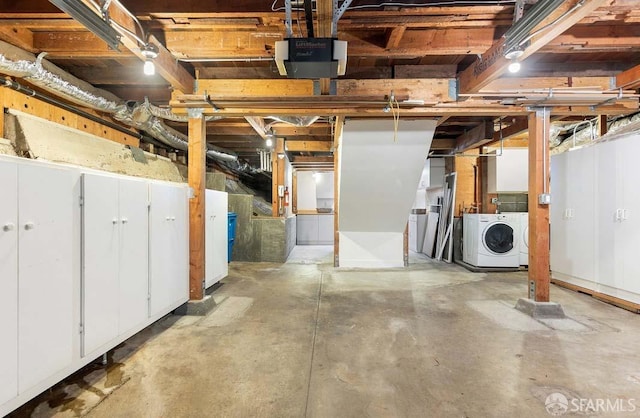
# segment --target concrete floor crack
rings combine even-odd
[[[312,377],[314,360],[317,334],[319,322],[319,315],[321,304],[322,293],[323,283],[323,279],[324,273],[320,272],[320,277],[318,289],[317,304],[316,309],[314,330],[313,332],[311,352],[309,369],[308,378],[307,393],[305,405],[305,411],[304,416],[307,417],[308,415],[308,409]]]

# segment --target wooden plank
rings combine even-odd
[[[635,313],[640,313],[640,304],[639,304],[609,295],[587,288],[575,285],[555,278],[551,278],[551,283],[564,288],[589,295],[597,299]]]
[[[459,88],[461,93],[476,93],[503,74],[511,62],[504,57],[506,42],[506,38],[500,38],[471,65],[459,75]],[[549,43],[555,38],[577,23],[596,9],[606,4],[608,0],[589,0],[576,10],[531,40],[520,61],[524,60]],[[580,0],[567,0],[536,27],[533,32],[555,21],[565,13],[573,8]]]
[[[535,283],[535,293],[534,300],[538,302],[549,302],[550,269],[549,234],[549,205],[542,205],[538,203],[538,196],[544,193],[549,193],[549,173],[550,161],[548,149],[548,143],[550,124],[550,114],[548,109],[543,109],[529,115],[529,198],[528,202],[529,222],[529,258],[528,281]]]
[[[638,65],[623,72],[622,72],[616,76],[616,88],[636,88],[640,86],[640,65]]]
[[[333,164],[334,162],[334,158],[332,157],[306,156],[295,156],[292,163],[329,163]]]
[[[529,91],[535,89],[564,88],[588,88],[593,90],[604,91],[610,90],[611,84],[611,77],[504,77],[493,81],[481,90],[481,92],[496,91],[504,92],[509,91]]]
[[[202,300],[204,296],[205,278],[205,196],[206,174],[206,123],[203,116],[189,117],[188,124],[189,133],[188,150],[188,184],[192,188],[194,195],[189,201],[189,238],[190,246],[189,259],[190,263],[189,286],[191,300]]]
[[[277,138],[276,143],[275,149],[277,153],[276,158],[278,160],[277,169],[272,171],[272,177],[277,177],[277,186],[285,186],[285,160],[286,156],[284,150],[284,138]],[[286,216],[284,204],[284,197],[280,197],[280,201],[276,203],[278,203],[278,213],[274,216]]]
[[[456,144],[456,140],[452,139],[434,138],[431,143],[430,151],[431,150],[447,150],[454,149]]]
[[[330,152],[332,148],[332,142],[328,141],[308,141],[288,140],[285,144],[285,151],[298,152],[310,151],[325,152]]]
[[[197,94],[205,94],[205,92],[218,96],[249,97],[256,97],[265,96],[269,97],[278,96],[313,96],[313,80],[297,80],[281,79],[261,80],[257,79],[251,80],[224,80],[202,79],[198,81],[198,87]]]
[[[337,96],[362,96],[379,97],[383,99],[393,91],[394,95],[398,98],[402,97],[406,99],[423,100],[427,103],[435,103],[453,101],[449,94],[449,79],[391,79],[369,80],[353,80],[341,79],[337,80]]]
[[[0,40],[4,41],[30,52],[36,52],[36,49],[34,49],[33,40],[33,32],[28,28],[12,26],[8,27],[0,26]]]
[[[338,116],[335,120],[335,128],[333,141],[334,147],[333,155],[334,159],[334,263],[334,267],[339,267],[339,241],[340,236],[339,232],[340,194],[341,157],[342,138],[345,119],[344,117]]]
[[[409,250],[408,227],[408,223],[407,221],[403,234],[403,255],[404,267],[408,267],[409,265]]]

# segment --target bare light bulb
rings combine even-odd
[[[147,59],[144,64],[143,71],[145,75],[150,76],[155,75],[155,66],[152,60],[151,59]]]
[[[515,73],[519,72],[521,68],[521,64],[518,62],[512,62],[508,67],[509,72],[514,73]]]
[[[266,145],[267,147],[271,147],[273,144],[273,143],[272,139],[268,138],[266,140]]]

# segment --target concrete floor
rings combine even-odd
[[[550,394],[563,394],[571,406],[583,398],[583,409],[564,416],[637,416],[640,412],[640,316],[552,285],[552,300],[560,302],[571,319],[541,323],[513,309],[516,300],[526,294],[526,273],[477,274],[468,272],[458,266],[432,262],[414,253],[410,268],[387,271],[356,271],[331,268],[325,248],[298,248],[287,264],[231,263],[230,275],[214,293],[219,306],[205,318],[168,316],[110,353],[109,365],[88,367],[17,411],[14,416],[173,417],[549,417],[544,404]],[[597,399],[619,402],[607,410],[598,410]],[[634,413],[622,413],[632,405],[638,408]]]

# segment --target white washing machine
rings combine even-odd
[[[529,235],[528,237],[529,229],[529,219],[528,212],[521,212],[519,213],[514,213],[520,216],[520,230],[519,235],[520,239],[519,243],[520,261],[520,265],[524,266],[528,266],[528,250],[529,248],[528,243]]]
[[[503,214],[465,214],[463,220],[463,262],[479,267],[520,267],[520,252],[519,247],[521,214],[505,213]]]

